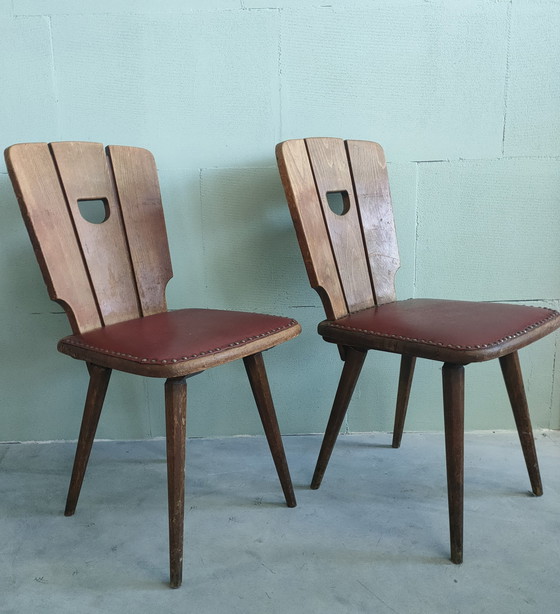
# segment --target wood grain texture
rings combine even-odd
[[[104,324],[108,325],[140,316],[139,302],[128,250],[118,198],[103,146],[99,143],[68,142],[50,144],[59,174],[76,233],[94,290],[97,302]],[[78,199],[106,199],[109,209],[109,217],[102,224],[92,224],[83,218],[78,207]],[[75,236],[67,240],[76,240]],[[50,267],[56,266],[53,262]]]
[[[334,138],[309,138],[282,142],[276,148],[279,168],[298,239],[312,286],[322,295],[328,319],[333,319],[380,304],[396,300],[395,285],[395,274],[400,264],[385,158],[382,148],[378,144],[365,141],[345,141]],[[328,202],[328,193],[344,193],[347,207],[340,215],[332,211]]]
[[[342,285],[338,273],[337,267],[322,214],[320,201],[318,196],[305,142],[301,140],[291,140],[277,145],[276,152],[279,169],[303,258],[311,285],[320,294],[328,319],[335,319],[348,313]]]
[[[110,145],[107,149],[118,195],[139,299],[143,316],[166,311],[165,287],[173,275],[156,166],[152,154],[145,149]]]
[[[395,275],[400,263],[385,156],[380,144],[364,141],[348,141],[346,145],[355,188],[356,197],[359,205],[358,210],[361,221],[375,295],[375,301],[377,305],[396,300]]]
[[[342,282],[346,303],[350,312],[357,311],[373,306],[375,302],[367,261],[365,257],[362,230],[349,166],[344,141],[340,139],[318,138],[310,138],[305,141],[314,176],[318,196],[321,203],[324,221],[328,232],[331,246],[337,265],[339,276]],[[348,210],[339,216],[330,209],[327,199],[328,192],[345,192],[348,196]]]
[[[83,332],[97,328],[103,324],[92,291],[88,274],[83,262],[81,250],[74,236],[74,228],[67,212],[66,201],[48,145],[45,143],[15,144],[6,150],[5,157],[10,177],[51,299],[63,305],[69,318],[74,333]],[[50,266],[54,262],[59,262],[58,266]]]
[[[62,142],[49,145],[40,143],[14,145],[6,151],[6,158],[18,197],[51,298],[65,305],[71,319],[74,332],[84,332],[106,325],[166,310],[165,287],[172,275],[172,271],[155,163],[150,153],[145,149],[115,146],[108,148],[111,158],[110,162],[100,143]],[[105,200],[109,211],[108,218],[101,224],[92,223],[83,218],[78,207],[78,200]]]

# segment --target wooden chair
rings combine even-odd
[[[112,369],[150,377],[165,378],[165,395],[171,588],[180,586],[182,578],[186,412],[186,378],[230,361],[243,360],[288,507],[295,507],[296,503],[261,352],[299,335],[300,325],[292,319],[251,313],[205,309],[166,310],[165,289],[172,272],[156,168],[152,155],[144,149],[118,146],[103,147],[100,143],[65,142],[16,144],[5,151],[8,170],[51,298],[64,306],[74,333],[58,342],[59,351],[86,362],[90,379],[65,513],[74,514]],[[87,213],[86,206],[100,205],[102,214]]]
[[[443,394],[451,547],[451,561],[461,564],[463,553],[463,491],[464,365],[496,358],[500,361],[534,494],[541,495],[542,489],[532,431],[517,353],[519,349],[555,330],[560,324],[560,314],[549,309],[507,304],[426,299],[396,300],[394,282],[399,260],[384,152],[377,143],[327,138],[283,141],[276,149],[281,177],[310,281],[321,297],[328,318],[317,326],[319,334],[327,341],[338,345],[344,365],[311,485],[313,489],[319,488],[368,349],[402,354],[393,439],[393,448],[400,445],[416,357],[443,361]]]

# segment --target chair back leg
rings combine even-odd
[[[401,356],[401,362],[399,380],[396,408],[392,444],[393,449],[400,447],[405,421],[410,393],[416,361],[416,357],[404,354]]]
[[[321,483],[329,461],[333,448],[339,433],[366,356],[368,350],[359,350],[352,348],[346,348],[344,365],[320,451],[311,484],[311,489],[318,489]]]
[[[296,500],[276,415],[270,390],[262,353],[257,353],[243,359],[245,367],[256,404],[281,485],[285,498],[288,507],[296,507]]]
[[[451,551],[451,562],[458,564],[462,563],[463,557],[463,502],[464,480],[464,366],[455,364],[445,363],[442,370],[446,457]]]
[[[75,457],[64,514],[68,516],[74,515],[77,504],[95,435],[104,401],[112,370],[91,364],[87,364],[90,378]]]
[[[500,358],[500,364],[508,393],[517,429],[533,492],[537,496],[541,496],[543,491],[532,428],[519,360],[518,352],[513,353]]]
[[[166,448],[167,454],[168,498],[169,530],[170,558],[170,588],[179,588],[182,582],[183,551],[184,515],[185,472],[186,430],[186,409],[187,393],[186,378],[167,379],[165,383]]]

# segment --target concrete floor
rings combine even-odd
[[[466,440],[465,531],[465,563],[458,567],[448,561],[448,527],[442,434],[405,434],[401,450],[391,450],[389,434],[340,436],[320,491],[307,488],[321,440],[318,436],[287,437],[285,443],[299,504],[294,510],[285,507],[265,441],[261,438],[194,439],[188,441],[185,563],[183,588],[168,590],[167,518],[164,441],[96,442],[76,515],[66,519],[62,513],[75,444],[0,444],[0,610],[1,614],[64,613],[269,613],[463,613],[555,613],[560,611],[560,432],[536,432],[545,495],[539,499],[528,494],[529,484],[515,433],[468,434]]]

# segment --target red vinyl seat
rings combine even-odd
[[[333,321],[325,320],[319,324],[318,331],[325,339],[341,345],[362,345],[366,339],[368,348],[402,354],[412,353],[419,357],[466,365],[471,362],[479,362],[501,357],[546,335],[558,326],[558,313],[551,309],[509,304],[431,299],[411,299],[379,305],[353,313]]]

